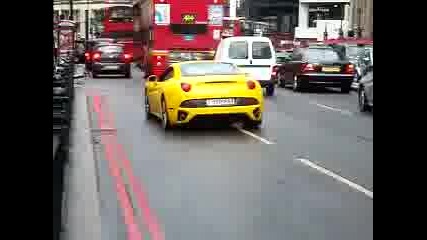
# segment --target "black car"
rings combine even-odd
[[[339,87],[343,93],[349,93],[352,82],[354,78],[355,70],[354,65],[350,63],[346,56],[330,46],[320,45],[315,45],[302,48],[295,48],[292,56],[292,60],[280,66],[278,73],[280,86],[285,87],[291,86],[294,91],[300,91],[308,89],[312,86],[333,87]]]
[[[98,39],[94,39],[86,41],[85,47],[86,49],[84,54],[85,56],[85,65],[87,70],[89,71],[93,70],[91,69],[92,65],[92,57],[94,49],[101,44],[114,43],[116,42],[116,40],[111,38],[96,38]]]
[[[92,74],[94,78],[101,74],[124,74],[126,78],[131,78],[131,66],[132,56],[129,54],[124,52],[124,47],[120,44],[104,44],[96,47],[93,52],[92,57]]]
[[[358,91],[359,106],[359,110],[362,112],[368,111],[373,109],[373,64],[366,68],[361,79],[360,79]]]

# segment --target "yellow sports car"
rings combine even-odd
[[[256,81],[250,78],[233,64],[210,61],[190,61],[186,62],[175,63],[170,66],[158,77],[154,75],[150,76],[145,83],[145,109],[147,118],[155,116],[162,120],[162,128],[167,129],[175,126],[188,125],[192,123],[201,123],[205,124],[212,121],[225,120],[230,123],[241,122],[248,128],[258,128],[262,121],[263,105],[263,93],[260,84]]]

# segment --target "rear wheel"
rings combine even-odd
[[[131,70],[130,69],[126,71],[125,74],[125,78],[131,78],[132,77],[131,74]]]
[[[273,83],[269,83],[266,88],[266,95],[269,96],[273,96],[275,91],[275,85]]]
[[[167,109],[167,105],[163,97],[162,98],[161,102],[162,110],[162,115],[161,113],[162,118],[161,120],[162,124],[162,128],[165,130],[169,130],[171,127],[170,122],[168,116]]]
[[[151,116],[150,107],[148,95],[145,93],[144,101],[145,115],[147,120],[151,119]],[[146,93],[146,90],[145,91]]]
[[[292,84],[293,90],[294,92],[298,92],[301,91],[301,85],[300,81],[299,81],[297,76],[295,74],[293,81],[293,86]]]
[[[286,87],[286,85],[284,77],[281,73],[278,73],[277,79],[278,78],[279,87],[284,88]]]
[[[359,86],[358,97],[359,108],[360,112],[365,112],[370,110],[370,106],[368,104],[366,96],[366,93],[363,87],[364,86]]]
[[[244,128],[251,130],[253,129],[255,130],[260,128],[262,123],[262,120],[258,121],[249,121],[245,123]]]
[[[345,85],[341,87],[341,93],[350,93],[351,87],[351,85]]]

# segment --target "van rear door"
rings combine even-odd
[[[268,41],[256,40],[250,43],[250,48],[251,50],[249,55],[250,57],[250,65],[246,68],[250,68],[249,72],[253,74],[256,79],[262,81],[269,81],[271,78],[272,68],[275,63],[275,54],[272,50],[272,44]]]

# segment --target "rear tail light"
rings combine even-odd
[[[345,71],[346,73],[350,74],[354,74],[355,72],[355,68],[353,64],[348,64],[347,66],[346,64]]]
[[[272,74],[270,75],[275,76],[276,76],[276,75],[279,70],[279,66],[274,66],[272,70]]]
[[[99,53],[94,53],[92,57],[93,60],[95,61],[99,61],[101,57],[101,54]]]
[[[247,80],[247,85],[250,90],[251,88],[251,90],[256,88],[256,85],[254,81],[249,80],[248,82]]]
[[[311,64],[303,64],[302,67],[302,72],[311,72],[316,71],[316,69],[315,65]]]
[[[189,92],[191,89],[191,85],[187,83],[181,83],[181,89],[185,92]]]
[[[85,58],[88,60],[90,60],[90,53],[85,53]]]
[[[123,60],[126,62],[130,62],[132,59],[132,55],[127,53],[123,55]]]

